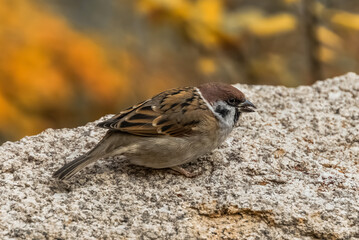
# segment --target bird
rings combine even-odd
[[[109,119],[98,123],[97,127],[108,129],[107,133],[97,145],[85,154],[66,164],[54,173],[53,177],[59,180],[67,180],[85,167],[101,158],[107,158],[119,155],[125,156],[131,164],[157,169],[170,168],[186,177],[193,177],[198,174],[186,170],[181,165],[193,161],[221,145],[236,126],[242,113],[255,111],[256,106],[248,100],[240,90],[229,84],[218,82],[203,83],[197,87],[183,87],[166,90],[151,98],[126,109]]]

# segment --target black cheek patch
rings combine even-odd
[[[241,114],[237,108],[235,110],[234,120],[234,124],[236,124],[239,119],[240,115]]]
[[[215,112],[216,112],[224,118],[231,112],[227,109],[219,105],[219,106],[216,107]]]

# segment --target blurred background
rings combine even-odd
[[[94,120],[108,113],[116,113],[122,109],[168,88],[189,85],[197,85],[204,82],[217,81],[232,83],[263,84],[294,86],[313,83],[317,80],[343,74],[349,71],[359,72],[359,0],[338,1],[330,0],[118,0],[0,0],[0,142],[17,140],[26,135],[33,135],[47,128],[74,127]]]

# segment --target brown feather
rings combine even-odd
[[[215,117],[200,95],[197,88],[191,87],[182,88],[174,89],[163,92],[152,98],[125,110],[108,120],[98,124],[99,127],[126,132],[130,134],[142,136],[153,136],[168,135],[176,137],[195,134],[199,127],[203,122],[209,119],[203,116],[209,116],[214,119]]]

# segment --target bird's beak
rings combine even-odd
[[[254,108],[255,109],[256,109],[255,105],[249,101],[248,100],[244,100],[246,101],[240,104],[239,105],[239,111],[242,112],[255,112]]]

